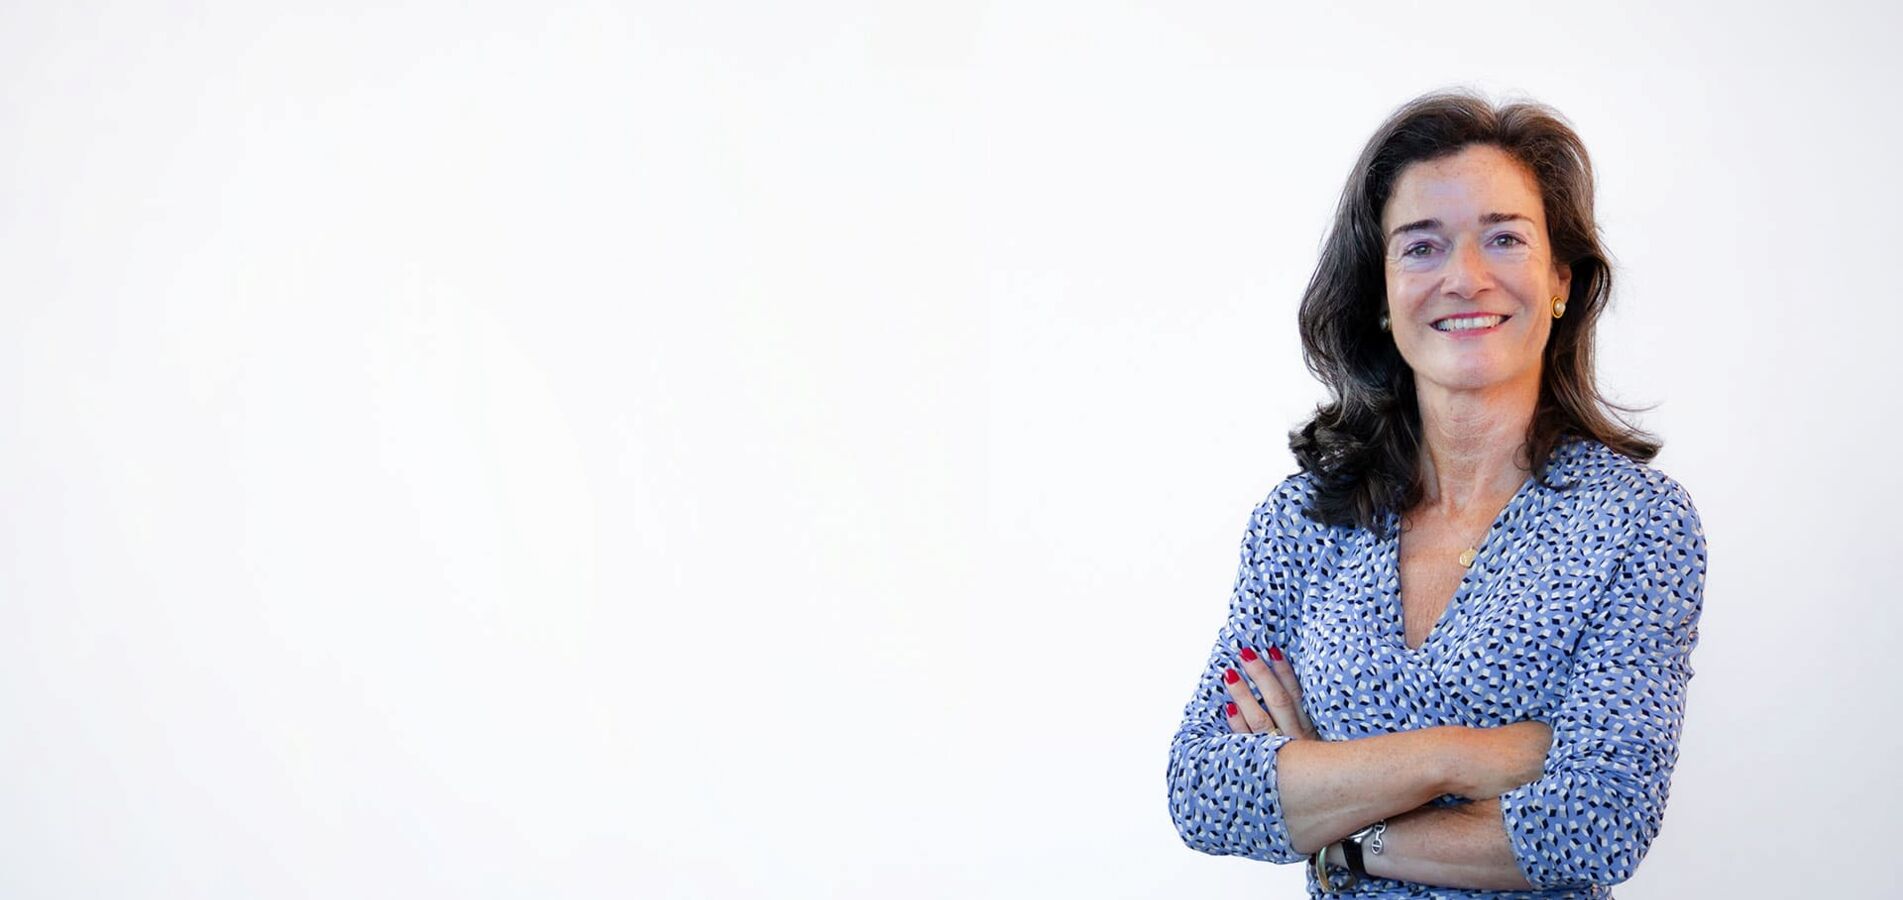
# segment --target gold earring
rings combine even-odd
[[[1557,319],[1563,316],[1566,306],[1565,301],[1559,296],[1555,295],[1552,299],[1553,306],[1552,311],[1553,318]]]

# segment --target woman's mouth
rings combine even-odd
[[[1431,326],[1436,330],[1449,335],[1458,337],[1480,335],[1493,332],[1511,316],[1497,314],[1484,314],[1451,317],[1435,321]]]

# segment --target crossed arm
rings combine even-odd
[[[1449,807],[1426,806],[1433,798],[1450,793],[1466,796],[1494,794],[1537,778],[1550,743],[1550,729],[1534,721],[1489,730],[1444,726],[1335,742],[1319,741],[1299,700],[1299,685],[1287,660],[1269,661],[1250,651],[1241,655],[1247,682],[1257,684],[1263,701],[1258,704],[1241,677],[1226,684],[1236,713],[1227,717],[1232,731],[1267,734],[1275,728],[1294,738],[1278,750],[1278,790],[1282,816],[1292,850],[1306,855],[1375,821],[1387,819],[1382,854],[1364,854],[1364,867],[1371,876],[1440,886],[1492,890],[1532,889],[1513,853],[1497,797]],[[1343,865],[1336,848],[1329,861]]]
[[[1364,854],[1364,867],[1371,876],[1447,887],[1487,890],[1526,890],[1537,886],[1526,877],[1513,849],[1497,798],[1444,807],[1427,805],[1442,794],[1492,798],[1509,788],[1538,778],[1551,741],[1544,723],[1526,722],[1495,728],[1440,726],[1339,741],[1319,740],[1300,703],[1294,672],[1285,659],[1270,663],[1250,651],[1240,654],[1234,683],[1226,665],[1204,679],[1210,708],[1229,711],[1226,727],[1217,714],[1201,722],[1187,722],[1171,747],[1172,809],[1186,844],[1204,852],[1294,863],[1372,822],[1387,819],[1382,854]],[[1263,701],[1254,700],[1251,683],[1258,685]],[[1338,849],[1331,851],[1330,862],[1342,864]]]
[[[1446,726],[1339,741],[1316,741],[1286,659],[1271,668],[1247,649],[1288,627],[1290,591],[1276,576],[1288,565],[1270,565],[1274,512],[1266,503],[1246,541],[1232,610],[1171,746],[1169,776],[1172,815],[1186,844],[1202,852],[1290,864],[1382,817],[1388,820],[1383,853],[1363,855],[1371,876],[1456,888],[1498,890],[1615,884],[1630,877],[1659,829],[1677,749],[1701,606],[1705,559],[1703,532],[1688,497],[1674,488],[1641,514],[1649,517],[1614,570],[1577,586],[1598,599],[1571,658],[1566,697],[1541,723],[1526,722],[1495,728]],[[1527,755],[1532,730],[1550,725],[1550,743]],[[1446,793],[1473,800],[1457,806],[1423,806]],[[1263,704],[1240,702],[1251,695],[1237,668],[1262,692]]]

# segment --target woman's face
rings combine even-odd
[[[1411,164],[1402,170],[1382,214],[1387,297],[1393,339],[1421,389],[1434,385],[1450,391],[1492,391],[1518,387],[1537,395],[1543,349],[1552,328],[1552,297],[1568,297],[1571,269],[1553,261],[1540,193],[1532,174],[1504,152],[1490,145],[1471,145],[1452,156]]]

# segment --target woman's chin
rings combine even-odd
[[[1416,369],[1416,387],[1434,389],[1448,393],[1466,393],[1493,394],[1512,387],[1516,382],[1515,373],[1492,368],[1464,368],[1456,370],[1426,374]]]

